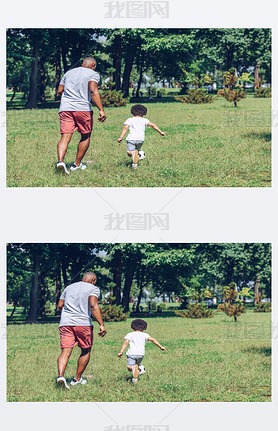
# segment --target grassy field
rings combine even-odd
[[[152,129],[146,129],[146,138],[143,148],[146,154],[145,160],[140,162],[139,168],[135,171],[130,169],[131,161],[126,155],[126,145],[124,140],[120,145],[116,140],[120,135],[124,121],[131,116],[130,112],[131,104],[117,108],[106,108],[107,120],[102,124],[96,122],[97,112],[95,108],[95,124],[91,145],[84,159],[88,167],[86,171],[72,173],[69,177],[58,176],[56,172],[56,148],[59,137],[59,124],[58,109],[20,110],[8,110],[7,115],[7,186],[14,187],[191,187],[270,187],[271,180],[271,99],[259,99],[249,96],[240,102],[237,109],[223,99],[217,99],[213,104],[192,105],[175,102],[160,102],[147,104],[148,109],[147,118],[166,132],[166,136],[162,137]],[[79,135],[76,131],[69,146],[65,161],[69,165],[74,161]]]
[[[271,313],[255,313],[250,311],[240,317],[237,323],[220,312],[214,318],[197,320],[174,317],[164,317],[148,318],[148,333],[159,340],[167,349],[166,353],[161,351],[151,343],[147,343],[146,354],[143,363],[146,368],[146,373],[140,377],[137,386],[131,384],[131,377],[126,368],[126,359],[117,357],[124,337],[130,330],[131,318],[124,322],[106,323],[108,332],[104,340],[96,337],[91,360],[84,374],[88,381],[87,385],[73,388],[69,391],[59,391],[56,387],[56,361],[60,352],[58,324],[18,325],[9,325],[7,333],[7,401],[14,402],[32,401],[107,402],[129,401],[134,402],[150,401],[155,402],[177,401],[190,402],[242,402],[271,401]],[[75,347],[66,372],[66,377],[69,381],[74,375],[77,361],[80,350]]]

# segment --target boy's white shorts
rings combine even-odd
[[[131,151],[135,151],[136,149],[139,150],[142,146],[144,142],[144,141],[137,140],[133,140],[131,141],[127,141],[127,152]]]
[[[137,364],[139,365],[143,359],[144,357],[145,356],[137,355],[127,355],[127,364],[128,366],[132,366]]]

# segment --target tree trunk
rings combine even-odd
[[[17,303],[15,300],[13,304],[13,309],[10,317],[12,317],[14,314],[16,310],[17,304]]]
[[[45,102],[46,100],[45,94],[46,86],[46,78],[44,62],[44,58],[41,58],[40,63],[40,80],[39,93],[39,97],[41,102]]]
[[[67,63],[67,57],[66,59],[67,51],[68,51],[67,48],[66,44],[62,44],[62,60],[63,64],[64,74],[69,70],[69,67]]]
[[[123,293],[122,303],[124,310],[125,313],[129,311],[130,292],[134,275],[135,269],[136,266],[135,261],[130,259],[128,263],[128,267],[127,269]]]
[[[237,316],[235,314],[234,316],[234,320],[236,323],[237,319]]]
[[[129,46],[127,53],[127,57],[125,61],[125,67],[123,77],[122,89],[123,95],[125,98],[129,96],[129,93],[130,77],[136,52],[135,42],[134,44]]]
[[[43,273],[41,273],[41,278],[40,276],[41,281],[40,296],[40,313],[41,317],[45,317],[46,315],[45,305],[46,303],[46,291],[45,274]]]
[[[138,298],[136,310],[136,312],[140,312],[140,305],[143,292],[143,283],[144,273],[144,269],[142,269],[141,273],[140,288]]]
[[[121,35],[116,35],[114,40],[113,47],[114,52],[113,59],[113,67],[115,70],[113,73],[113,80],[115,83],[115,90],[117,91],[121,90],[121,73],[122,53],[122,44]]]
[[[55,77],[55,101],[59,100],[61,98],[58,95],[57,91],[60,83],[61,77],[61,62],[60,49],[58,49],[57,54],[57,56],[55,60],[55,68],[56,72]]]
[[[141,62],[141,63],[140,67],[138,83],[137,84],[136,97],[140,97],[140,90],[142,82],[143,74],[143,65],[144,61],[142,57]]]
[[[115,264],[113,277],[113,281],[115,285],[113,289],[113,296],[115,297],[116,305],[120,305],[121,301],[121,287],[122,267],[122,261],[121,250],[116,250],[115,255]]]
[[[17,88],[15,85],[13,88],[13,94],[10,101],[11,103],[13,101],[16,94]]]
[[[64,288],[66,287],[68,283],[67,272],[67,266],[66,261],[62,260],[62,274],[63,276]]]
[[[30,83],[30,87],[28,100],[26,105],[26,109],[35,109],[36,107],[37,86],[38,68],[38,61],[39,45],[39,41],[38,36],[37,36],[34,41],[33,50],[33,58],[31,70]]]
[[[57,306],[61,295],[62,282],[61,281],[61,266],[60,262],[59,262],[56,269],[56,287],[55,300],[56,304],[55,311],[55,316],[60,314],[61,313],[57,310]]]
[[[37,297],[38,293],[39,277],[38,273],[39,271],[39,255],[38,251],[36,251],[34,256],[33,269],[32,283],[31,287],[30,296],[30,306],[27,318],[26,319],[26,323],[35,323],[37,320]]]
[[[260,86],[259,76],[260,62],[257,62],[257,63],[254,70],[254,89],[258,89]]]
[[[255,304],[260,302],[259,293],[260,277],[261,276],[257,276],[254,286],[254,302]]]

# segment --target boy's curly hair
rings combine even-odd
[[[131,327],[135,332],[136,330],[143,331],[147,329],[147,322],[141,319],[136,319],[134,320],[133,320],[131,324]]]
[[[137,105],[132,106],[131,111],[132,115],[137,116],[137,115],[142,117],[147,114],[147,108],[144,106],[140,104],[135,104]]]

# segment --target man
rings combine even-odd
[[[76,374],[70,383],[73,386],[80,384],[87,384],[86,380],[82,378],[82,374],[90,360],[90,353],[93,342],[93,327],[91,319],[92,314],[100,326],[100,332],[97,334],[102,337],[106,335],[106,330],[103,324],[101,313],[98,303],[98,298],[100,294],[99,288],[95,286],[97,278],[94,272],[88,272],[84,274],[81,282],[74,283],[66,287],[62,294],[58,303],[57,308],[62,311],[59,328],[61,341],[60,346],[62,351],[58,359],[58,374],[57,383],[59,387],[63,388],[70,389],[65,379],[64,374],[66,367],[74,346],[77,344],[81,349],[81,353],[78,362]]]
[[[93,57],[88,57],[83,60],[82,66],[69,70],[63,77],[58,88],[58,93],[61,97],[60,110],[59,108],[61,138],[57,148],[58,156],[57,171],[70,175],[64,162],[64,158],[70,141],[74,131],[77,129],[81,136],[75,161],[70,168],[71,171],[82,170],[86,169],[86,165],[81,162],[90,144],[90,140],[93,124],[93,114],[91,106],[92,100],[99,110],[99,116],[98,121],[103,122],[106,118],[103,108],[100,95],[98,89],[98,84],[100,80],[99,74],[95,71],[96,65],[96,61]]]

